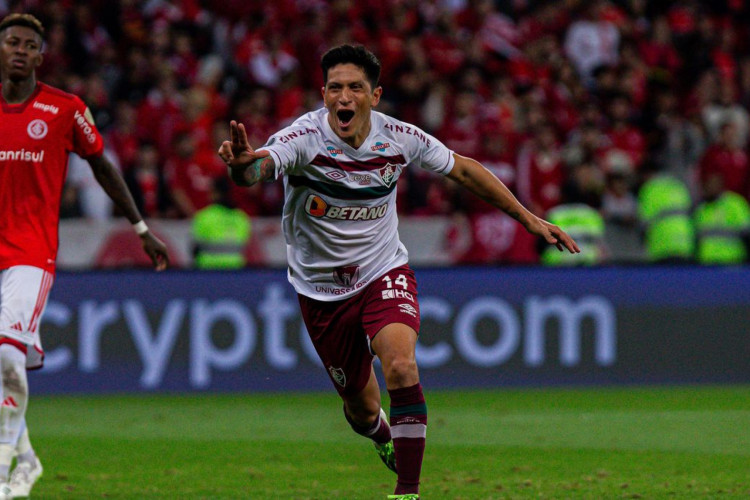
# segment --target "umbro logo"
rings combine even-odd
[[[347,176],[346,174],[337,170],[331,170],[333,171],[326,172],[325,175],[331,179],[337,181],[346,178]]]
[[[418,316],[417,315],[417,311],[415,307],[410,304],[404,303],[398,306],[402,312],[406,313],[414,317]]]

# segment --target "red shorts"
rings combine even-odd
[[[320,301],[298,294],[302,316],[313,344],[338,392],[343,396],[352,396],[362,391],[368,382],[374,357],[369,344],[382,328],[393,323],[404,323],[419,333],[420,319],[416,280],[413,272],[407,264],[393,269],[370,283],[354,296],[343,300],[330,302]]]

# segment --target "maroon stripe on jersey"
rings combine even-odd
[[[402,164],[406,164],[404,156],[400,154],[399,155],[376,157],[368,160],[348,161],[342,161],[322,155],[317,155],[309,164],[319,166],[326,166],[340,169],[346,171],[354,172],[359,171],[368,171],[377,170],[383,167],[388,163]]]

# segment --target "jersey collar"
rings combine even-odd
[[[41,90],[41,82],[37,81],[36,85],[33,91],[28,98],[24,101],[18,104],[10,104],[6,102],[2,94],[2,85],[0,85],[0,103],[2,106],[2,111],[7,114],[14,113],[23,113],[28,105],[35,100]]]

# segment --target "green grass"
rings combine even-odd
[[[516,390],[428,392],[429,421],[428,441],[422,478],[423,499],[586,498],[750,498],[750,386],[720,387]],[[341,414],[340,404],[333,393],[318,394],[59,397],[33,397],[28,413],[31,438],[45,466],[45,474],[33,491],[35,498],[50,499],[132,498],[219,499],[384,499],[392,490],[396,477],[381,464],[370,444],[350,431]]]

